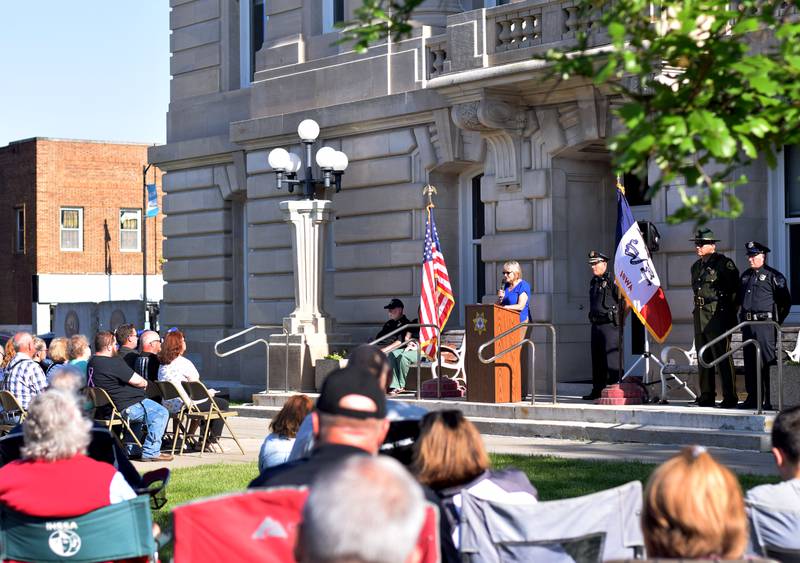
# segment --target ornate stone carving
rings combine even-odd
[[[495,182],[499,185],[514,185],[520,183],[521,147],[523,133],[527,132],[532,125],[529,121],[533,114],[504,100],[483,98],[482,100],[467,102],[454,105],[451,112],[453,122],[461,129],[479,132],[491,148],[495,161]],[[537,123],[534,127],[539,128]]]

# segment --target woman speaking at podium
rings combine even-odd
[[[520,322],[525,323],[531,320],[529,307],[531,288],[527,281],[522,279],[522,274],[520,266],[517,261],[508,261],[503,264],[503,277],[502,286],[498,291],[497,295],[498,297],[497,304],[511,310],[515,310],[520,312]]]

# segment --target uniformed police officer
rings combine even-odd
[[[739,321],[753,321],[772,320],[782,324],[789,312],[791,304],[791,298],[786,279],[783,274],[766,264],[766,254],[770,252],[769,248],[755,241],[750,241],[745,245],[749,266],[741,275],[739,298],[740,310]],[[775,348],[776,336],[775,328],[769,325],[742,326],[742,335],[743,341],[754,339],[758,341],[761,351],[762,396],[765,409],[771,410],[769,378],[769,366],[776,363],[777,357]],[[753,345],[748,345],[743,348],[745,371],[745,384],[748,395],[746,400],[738,405],[740,409],[757,409],[757,361],[756,350]]]
[[[707,228],[700,228],[693,239],[699,259],[691,266],[691,278],[694,295],[694,307],[693,316],[696,348],[699,352],[700,348],[737,324],[736,317],[739,273],[733,261],[724,255],[716,252],[716,239],[713,232]],[[734,386],[735,376],[732,359],[729,357],[714,368],[706,368],[698,363],[701,393],[696,402],[699,406],[715,406],[715,371],[719,372],[723,393],[723,400],[718,406],[722,408],[736,408],[738,401]],[[707,362],[724,355],[730,348],[730,337],[707,349],[704,358]]]
[[[393,298],[384,308],[387,312],[389,318],[384,324],[378,333],[375,338],[378,339],[392,332],[405,325],[410,324],[409,320],[404,313],[404,303],[399,299]],[[381,341],[380,345],[385,347],[397,341],[403,342],[403,333],[399,333]]]
[[[620,309],[620,297],[618,289],[607,270],[608,257],[600,252],[594,251],[589,253],[588,259],[593,275],[590,284],[590,302],[589,317],[591,328],[592,392],[582,398],[586,400],[593,400],[599,398],[605,385],[619,382],[619,343],[618,328]]]

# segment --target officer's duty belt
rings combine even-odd
[[[744,312],[743,315],[745,320],[750,321],[754,321],[769,320],[773,318],[773,314],[770,312]]]
[[[694,304],[697,306],[702,306],[718,301],[718,297],[706,297],[706,298],[698,296],[694,296]]]

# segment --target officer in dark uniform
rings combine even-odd
[[[737,324],[736,317],[739,273],[734,262],[724,255],[716,252],[716,243],[719,239],[714,238],[714,233],[709,228],[700,228],[693,239],[699,259],[691,266],[691,277],[694,296],[694,307],[693,316],[696,348],[699,352],[700,348]],[[723,400],[718,406],[722,408],[736,408],[738,402],[734,382],[735,373],[730,356],[713,368],[706,368],[698,363],[700,388],[701,393],[696,402],[700,406],[715,406],[715,371],[718,370],[723,390]],[[730,337],[707,349],[703,359],[710,361],[723,355],[730,349]]]
[[[745,246],[750,267],[741,274],[740,281],[739,304],[741,308],[739,314],[739,321],[751,321],[771,320],[782,324],[789,312],[791,305],[791,298],[786,279],[782,273],[766,265],[766,254],[770,252],[769,248],[755,241],[749,241]],[[774,327],[769,325],[742,326],[742,335],[743,341],[754,339],[758,341],[761,351],[762,396],[765,409],[771,410],[769,376],[769,366],[775,364],[777,359],[775,346],[776,334]],[[738,405],[740,409],[757,409],[757,398],[756,349],[752,344],[743,348],[745,371],[745,384],[748,395],[746,400]]]
[[[404,313],[404,304],[400,299],[394,298],[385,307],[389,316],[389,320],[384,324],[379,332],[376,336],[376,339],[380,338],[405,325],[411,323]],[[383,340],[380,345],[384,347],[396,341],[404,341],[402,332]]]
[[[620,377],[619,368],[619,341],[618,328],[620,309],[620,294],[611,276],[607,271],[608,257],[596,251],[591,251],[587,257],[593,274],[590,284],[590,301],[589,318],[591,325],[592,390],[590,394],[583,397],[584,400],[595,400],[601,396],[601,391],[609,384],[617,383]]]

